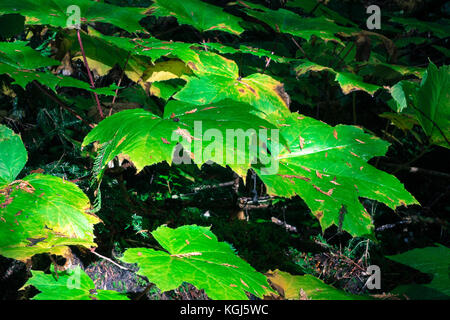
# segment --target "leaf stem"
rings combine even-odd
[[[92,89],[95,89],[95,84],[88,63],[84,49],[80,33],[80,29],[78,27],[77,31],[77,35],[79,44],[83,58],[85,66],[86,67]],[[103,112],[100,103],[98,96],[96,92],[93,92],[97,106],[98,111],[102,119],[104,118]]]

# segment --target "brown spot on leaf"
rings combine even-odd
[[[334,128],[333,132],[333,136],[336,138],[334,139],[338,139],[338,134],[336,130]]]
[[[281,98],[287,108],[289,108],[291,101],[290,97],[286,92],[284,89],[284,88],[283,84],[278,84],[275,88],[275,90],[280,98]]]
[[[318,187],[315,185],[313,185],[314,188],[321,193],[328,196],[331,196],[334,190],[334,188],[328,190],[328,192],[326,192],[322,190]]]
[[[336,177],[333,177],[335,178],[331,181],[329,182],[335,184],[336,185],[340,185],[340,184],[336,182]]]
[[[161,138],[162,142],[165,144],[170,144],[170,142],[166,139],[162,137]]]
[[[284,175],[278,174],[278,176],[280,176],[285,179],[290,179],[294,178],[303,180],[309,182],[311,179],[308,178],[303,176],[295,175]]]
[[[323,216],[323,211],[319,211],[315,213],[316,218],[320,220]]]
[[[206,108],[202,109],[202,111],[209,110],[210,109],[214,109],[218,107],[204,107]]]
[[[240,279],[241,283],[247,287],[248,289],[249,287],[242,279],[241,277]]]
[[[311,172],[311,169],[310,169],[306,167],[301,165],[300,167],[301,167],[305,170],[309,172]]]
[[[300,149],[303,149],[305,141],[305,139],[299,135],[299,143]]]
[[[193,70],[197,71],[198,69],[194,63],[192,62],[188,62],[187,64],[189,68],[191,68]]]
[[[46,240],[46,237],[41,237],[43,238],[27,238],[27,240],[31,243],[27,245],[28,247],[36,245],[36,244],[45,240]]]
[[[220,264],[227,267],[238,268],[237,266],[225,263]]]

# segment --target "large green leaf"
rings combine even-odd
[[[252,114],[255,110],[249,105],[228,100],[204,106],[198,106],[177,101],[170,101],[165,107],[164,116],[160,117],[142,109],[125,110],[105,119],[86,136],[82,145],[84,146],[98,140],[101,144],[108,143],[101,157],[100,167],[102,168],[117,155],[122,154],[132,161],[139,172],[144,166],[166,161],[171,163],[178,141],[183,138],[180,142],[192,156],[194,162],[200,165],[208,161],[213,161],[223,165],[228,165],[239,173],[243,175],[251,165],[252,158],[245,147],[235,148],[239,140],[233,140],[227,146],[225,139],[228,130],[241,130],[245,132],[249,129],[259,130],[261,128],[275,128],[270,123]],[[223,144],[215,138],[203,136],[211,129],[223,137]],[[226,162],[227,152],[234,152],[236,161]],[[204,152],[207,148],[214,152]]]
[[[113,24],[130,32],[135,32],[144,29],[138,24],[139,20],[145,17],[146,8],[135,8],[121,7],[91,0],[42,0],[38,1],[28,0],[15,1],[17,2],[7,1],[3,1],[0,5],[0,14],[13,13],[19,13],[26,17],[26,24],[35,25],[50,25],[58,27],[66,27],[69,16],[67,13],[69,7],[75,5],[79,7],[82,23],[100,22]]]
[[[66,255],[69,245],[78,245],[88,247],[95,247],[93,229],[93,225],[101,221],[98,217],[88,212],[90,206],[89,199],[75,184],[50,175],[32,174],[0,190],[0,254],[7,257],[22,260],[28,259],[35,254],[48,252],[61,255]]]
[[[445,65],[438,69],[431,61],[422,80],[421,85],[417,92],[415,109],[419,121],[427,135],[429,136],[432,143],[448,148],[450,148],[450,65]]]
[[[129,300],[127,296],[111,290],[104,290],[96,289],[93,281],[78,265],[75,268],[64,271],[57,274],[54,272],[47,274],[41,271],[31,271],[32,275],[28,280],[23,287],[33,286],[41,292],[32,298],[34,300]]]
[[[6,185],[15,180],[17,176],[23,168],[27,160],[27,153],[25,148],[19,135],[15,134],[12,130],[7,127],[3,125],[0,125],[0,188]]]
[[[26,151],[20,137],[4,126],[0,126],[0,254],[7,257],[22,260],[28,259],[35,254],[47,252],[63,255],[68,253],[68,245],[97,246],[93,241],[93,224],[100,222],[99,218],[87,212],[90,207],[90,202],[86,195],[74,184],[57,177],[40,174],[31,174],[20,180],[13,181],[26,163],[27,157]]]
[[[188,282],[199,289],[204,289],[206,294],[212,299],[248,299],[246,291],[258,297],[271,293],[266,277],[257,272],[246,262],[237,256],[228,244],[218,241],[216,237],[208,227],[202,227],[194,225],[190,225],[172,229],[162,225],[151,234],[166,251],[161,251],[145,248],[135,248],[126,250],[121,260],[128,263],[137,263],[140,269],[137,273],[145,276],[162,291],[174,290],[184,282]]]
[[[180,24],[189,24],[201,31],[218,30],[240,35],[244,30],[240,25],[241,19],[228,13],[223,12],[222,8],[209,4],[200,0],[185,0],[181,1],[165,0],[154,0],[154,4],[151,8],[153,11],[153,15],[158,17],[173,16],[178,20]]]
[[[272,285],[285,299],[292,300],[357,300],[364,299],[364,297],[349,294],[343,291],[326,284],[321,280],[311,275],[301,275],[295,276],[277,269],[274,271],[268,271],[266,274]]]
[[[373,226],[371,217],[359,201],[358,197],[364,197],[382,202],[393,209],[400,205],[414,204],[418,202],[406,191],[401,183],[393,176],[379,170],[367,163],[372,157],[383,156],[386,152],[389,144],[381,139],[365,134],[361,128],[352,126],[339,125],[334,128],[320,121],[294,113],[275,120],[280,128],[281,135],[285,138],[288,144],[288,148],[283,148],[277,156],[279,168],[277,174],[262,174],[261,178],[267,186],[269,193],[286,197],[300,196],[319,220],[323,230],[334,224],[349,232],[352,236],[367,236],[373,234]],[[264,173],[261,168],[257,168],[257,172]]]
[[[187,83],[184,88],[175,95],[174,98],[181,101],[202,105],[217,102],[228,98],[236,101],[245,102],[253,106],[260,111],[267,114],[275,112],[287,112],[289,109],[289,97],[284,90],[283,84],[267,75],[256,73],[246,77],[239,76],[239,69],[236,63],[219,55],[209,52],[198,52],[196,59],[188,62],[188,66],[193,70],[195,76],[191,77],[186,77]]]
[[[424,273],[433,275],[433,278],[431,282],[427,284],[423,284],[403,285],[396,288],[395,292],[403,294],[407,296],[411,299],[450,299],[450,280],[449,276],[450,254],[450,248],[437,244],[437,247],[428,247],[419,249],[415,249],[393,256],[388,256],[389,259],[407,265]]]

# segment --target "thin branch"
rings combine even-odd
[[[92,89],[95,89],[95,84],[88,63],[84,49],[82,42],[80,33],[80,29],[77,29],[77,35],[79,44],[83,58],[85,66],[86,67]],[[102,119],[104,118],[103,112],[100,103],[98,96],[96,92],[93,92],[97,106],[98,111]]]
[[[292,36],[291,39],[294,43],[299,49],[303,54],[309,61],[312,61],[310,57],[308,56],[304,50],[297,42]]]
[[[95,250],[94,248],[90,250],[92,253],[101,258],[110,262],[121,269],[130,271],[134,272],[134,271],[128,268],[122,266],[118,264],[109,258],[99,254],[93,250]]]

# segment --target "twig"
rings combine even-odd
[[[299,49],[303,54],[309,61],[313,61],[311,59],[306,53],[303,49],[292,36],[291,39],[294,43]]]
[[[94,248],[90,250],[91,252],[101,258],[110,262],[121,269],[130,271],[134,272],[134,271],[128,268],[122,266],[118,264],[109,258],[99,254],[95,252],[95,248]]]
[[[86,67],[92,89],[95,89],[95,84],[90,70],[86,56],[82,42],[80,33],[80,29],[78,27],[77,31],[77,35],[79,44],[83,58],[85,66]],[[97,106],[97,108],[102,119],[104,118],[103,112],[100,103],[98,96],[96,92],[93,92]]]
[[[218,188],[230,186],[234,186],[236,182],[234,180],[232,181],[227,182],[216,184],[218,185],[202,185],[191,190],[194,192],[184,194],[172,195],[171,197],[175,199],[178,198],[182,198],[188,196],[194,195],[201,191],[205,190]]]

